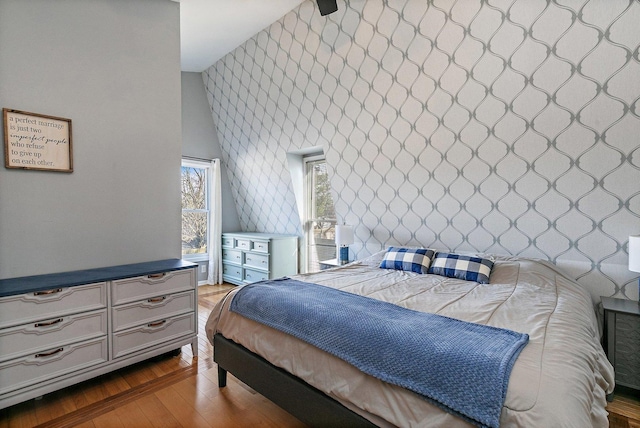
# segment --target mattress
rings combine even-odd
[[[589,293],[550,263],[538,260],[495,256],[489,285],[440,276],[379,268],[384,251],[362,260],[334,269],[291,277],[297,280],[314,283],[393,303],[410,309],[442,315],[470,322],[509,329],[529,335],[529,342],[516,361],[513,367],[500,420],[501,426],[535,426],[592,427],[608,426],[605,395],[612,392],[614,384],[613,369],[602,350],[594,305]],[[206,327],[207,336],[212,341],[214,333],[219,333],[266,359],[273,364],[298,377],[379,426],[428,427],[456,427],[471,426],[467,422],[438,408],[411,391],[385,383],[363,373],[344,361],[290,336],[230,312],[228,308],[236,288],[211,311]]]

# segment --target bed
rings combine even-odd
[[[489,282],[484,284],[439,274],[419,273],[401,269],[384,269],[379,266],[389,253],[382,251],[364,259],[341,267],[310,274],[296,275],[293,279],[395,304],[408,309],[526,334],[528,341],[513,364],[499,418],[499,426],[539,427],[592,427],[608,426],[605,397],[614,390],[613,370],[602,349],[594,304],[588,293],[551,263],[532,259],[485,255],[475,255],[492,262]],[[469,427],[478,424],[450,413],[418,394],[365,373],[341,359],[292,336],[228,310],[235,296],[243,287],[238,287],[230,292],[212,311],[206,325],[206,334],[214,346],[214,360],[218,365],[220,387],[225,385],[227,371],[310,425],[323,426]]]

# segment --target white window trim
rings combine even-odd
[[[206,209],[199,209],[187,210],[181,209],[181,213],[185,211],[190,212],[207,212],[207,253],[191,254],[181,254],[182,259],[194,262],[208,260],[209,256],[208,252],[210,248],[209,237],[209,229],[211,226],[211,212],[209,204],[210,202],[210,187],[211,163],[207,161],[202,161],[186,158],[182,158],[181,167],[192,167],[206,170],[206,190],[205,201]]]
[[[304,218],[303,224],[304,234],[304,253],[305,257],[304,272],[308,272],[308,266],[310,258],[309,251],[310,223],[317,221],[327,221],[337,223],[337,219],[311,217],[313,204],[309,197],[312,194],[313,186],[309,169],[309,164],[314,163],[318,161],[322,161],[326,162],[326,156],[323,154],[315,154],[311,155],[306,155],[302,157],[304,178]]]

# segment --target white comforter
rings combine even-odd
[[[530,340],[514,365],[501,418],[501,426],[538,427],[608,427],[605,396],[612,391],[614,383],[613,370],[601,347],[593,303],[588,292],[566,277],[551,264],[534,260],[511,258],[497,258],[488,285],[437,276],[382,269],[378,267],[384,252],[380,252],[366,259],[338,268],[313,274],[299,275],[295,278],[394,303],[411,309],[434,313],[471,322],[495,326],[529,334]],[[288,335],[259,324],[227,311],[233,292],[212,311],[206,326],[207,336],[211,339],[218,332],[309,383],[380,426],[425,427],[455,427],[470,426],[466,422],[437,408],[411,392],[385,383],[362,373],[347,363]]]

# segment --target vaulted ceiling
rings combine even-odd
[[[207,68],[229,52],[263,29],[279,19],[305,0],[174,0],[180,2],[181,50],[181,67],[183,71],[200,72]]]

